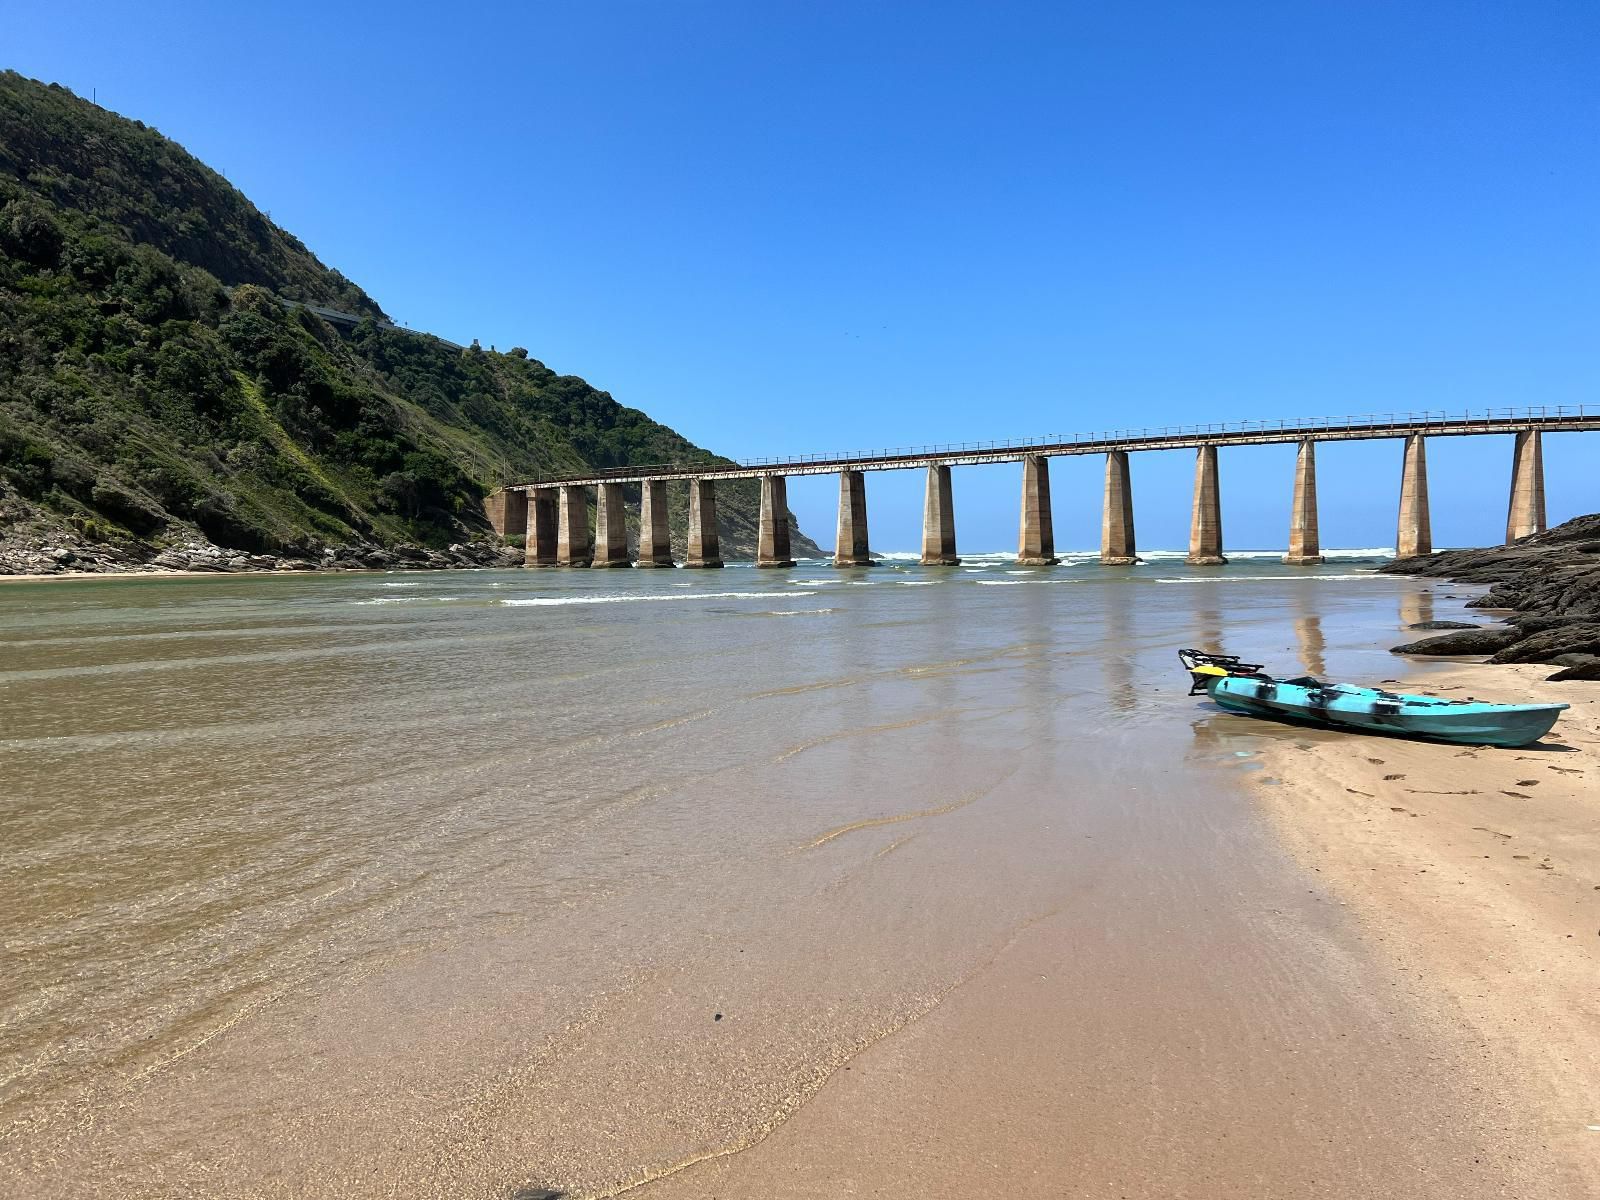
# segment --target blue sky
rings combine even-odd
[[[518,346],[733,457],[1242,418],[1600,402],[1600,71],[1600,4],[1567,2],[867,3],[605,2],[497,5],[10,2],[0,43],[4,65],[70,87],[183,142],[404,322],[462,341]],[[1503,534],[1510,438],[1441,440],[1430,447],[1436,541],[1479,545]],[[1328,447],[1319,461],[1325,545],[1393,545],[1399,443]],[[1286,447],[1223,452],[1226,539],[1236,549],[1284,546],[1294,452]],[[958,536],[969,551],[1016,545],[1017,467],[957,471]],[[1187,536],[1190,455],[1134,456],[1140,544],[1177,548]],[[1600,508],[1593,436],[1547,440],[1551,520]],[[1058,460],[1054,475],[1059,546],[1097,542],[1099,460]],[[897,472],[868,477],[875,548],[912,548],[919,528],[921,477]],[[831,544],[836,484],[797,479],[789,496],[807,531]]]

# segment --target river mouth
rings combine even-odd
[[[0,877],[5,967],[0,973],[0,1163],[35,1195],[67,1195],[91,1173],[131,1195],[182,1194],[223,1173],[245,1194],[324,1195],[389,1187],[460,1196],[545,1188],[576,1197],[701,1187],[704,1171],[822,1121],[819,1097],[902,1047],[925,1098],[945,1095],[935,1062],[969,1061],[967,1085],[989,1118],[1019,1117],[1018,1098],[966,1054],[986,1014],[1017,1023],[994,1062],[1070,1017],[1122,1046],[1099,1057],[1082,1046],[1025,1075],[1039,1095],[1066,1096],[1118,1060],[1125,1086],[1099,1093],[1098,1110],[1170,1123],[1232,1059],[1135,1032],[1118,1015],[1157,1021],[1161,990],[1181,981],[1188,1043],[1241,1045],[1235,1100],[1253,1115],[1232,1167],[1288,1182],[1313,1164],[1329,1178],[1364,1182],[1330,1152],[1266,1153],[1275,1137],[1312,1119],[1355,1135],[1375,1120],[1420,1121],[1393,1069],[1441,1073],[1420,1057],[1361,1063],[1376,1101],[1343,1117],[1340,1096],[1359,1083],[1314,1031],[1325,1020],[1392,1047],[1413,1032],[1347,987],[1359,957],[1261,824],[1239,784],[1265,740],[1303,735],[1220,713],[1189,697],[1175,649],[1203,645],[1297,673],[1384,679],[1391,631],[1456,612],[1455,589],[1377,575],[1359,558],[1291,571],[1262,558],[1207,572],[1160,559],[1140,568],[1023,570],[983,558],[949,570],[893,563],[853,580],[822,563],[762,572],[496,572],[86,581],[0,588],[6,799]],[[1107,1126],[1078,1160],[1126,1165]],[[1008,1140],[1009,1161],[1036,1169],[1059,1152]],[[1187,1135],[1157,1158],[1176,1172],[1203,1144]],[[1018,963],[1048,963],[1055,987],[1025,989]],[[1169,1065],[1159,1087],[1132,1065],[1153,1056]]]

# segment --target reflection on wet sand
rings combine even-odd
[[[1294,620],[1294,626],[1300,659],[1305,673],[1320,678],[1327,675],[1325,656],[1326,645],[1323,633],[1321,615],[1316,609],[1313,601],[1302,593],[1297,598],[1297,611]]]
[[[1101,653],[1102,670],[1109,701],[1114,711],[1127,714],[1138,706],[1138,695],[1133,678],[1133,657],[1135,653],[1135,642],[1129,605],[1113,603],[1106,607],[1106,632]]]
[[[1194,626],[1198,640],[1194,644],[1194,648],[1217,653],[1229,653],[1225,631],[1225,624],[1221,611],[1213,606],[1199,607],[1194,614]]]
[[[1431,590],[1425,586],[1413,586],[1401,591],[1399,598],[1399,618],[1402,628],[1435,620],[1434,596]]]

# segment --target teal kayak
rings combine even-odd
[[[1312,678],[1278,679],[1262,673],[1260,665],[1242,663],[1238,658],[1184,649],[1179,655],[1195,682],[1190,694],[1203,691],[1222,708],[1234,712],[1367,732],[1425,738],[1463,744],[1514,747],[1529,745],[1550,731],[1568,704],[1499,704],[1398,693],[1346,684],[1329,684]]]

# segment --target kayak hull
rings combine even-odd
[[[1338,684],[1330,685],[1292,682],[1256,676],[1216,677],[1205,684],[1208,695],[1220,706],[1230,711],[1331,727],[1473,745],[1515,747],[1528,745],[1550,732],[1566,703],[1513,705],[1448,700]]]

